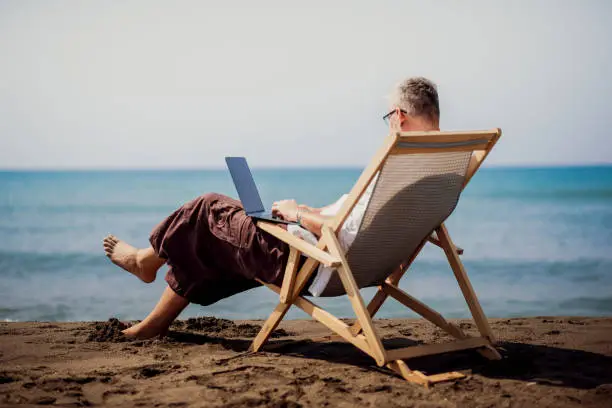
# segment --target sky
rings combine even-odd
[[[502,128],[503,136],[488,160],[490,166],[568,165],[612,163],[612,44],[612,1],[517,0],[511,1],[230,1],[40,1],[0,0],[0,169],[157,168],[223,168],[225,155],[246,155],[252,166],[365,166],[388,131],[381,117],[388,111],[388,96],[399,80],[416,75],[428,77],[438,85],[441,104],[441,127],[448,130]]]

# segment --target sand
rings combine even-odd
[[[429,389],[406,382],[385,369],[378,368],[371,359],[346,343],[313,343],[307,338],[328,335],[327,330],[315,322],[302,320],[284,322],[266,351],[249,354],[247,350],[262,321],[232,321],[207,317],[177,322],[166,338],[146,341],[130,341],[119,334],[122,325],[119,321],[72,323],[0,323],[0,405],[116,406],[127,407],[319,407],[456,407],[528,407],[533,406],[566,407],[575,406],[612,407],[612,318],[575,318],[547,317],[492,320],[492,328],[500,340],[500,350],[504,357],[503,361],[489,362],[473,351],[452,353],[409,361],[409,365],[431,374],[455,369],[468,375],[465,379],[435,385]],[[375,324],[384,336],[385,345],[404,346],[423,342],[433,343],[451,340],[442,332],[423,320],[379,319]],[[465,320],[456,320],[465,331],[476,334],[474,325]]]

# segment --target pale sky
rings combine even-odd
[[[489,165],[532,165],[612,163],[612,23],[611,1],[301,1],[44,1],[0,0],[0,168],[223,168],[225,155],[246,155],[253,166],[362,166],[368,162],[388,130],[380,117],[388,110],[387,97],[395,83],[408,76],[423,75],[439,84],[443,129],[476,129],[501,127],[504,135],[489,160]]]

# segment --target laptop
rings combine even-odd
[[[297,224],[297,223],[285,220],[279,217],[271,215],[271,212],[265,210],[251,172],[246,160],[244,157],[224,157],[240,199],[247,215],[253,218],[277,223],[290,224]]]

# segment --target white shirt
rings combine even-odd
[[[370,182],[370,183],[361,197],[343,224],[338,234],[338,239],[343,250],[346,252],[353,242],[359,230],[364,215],[371,197],[378,175]],[[331,277],[334,270],[333,268],[320,265],[313,281],[308,291],[315,296],[319,296],[323,292]],[[315,246],[318,241],[317,237],[311,232],[297,225],[291,224],[287,226],[287,231]],[[349,195],[345,194],[337,201],[323,210],[319,213],[323,216],[335,216],[338,212],[346,200]]]

